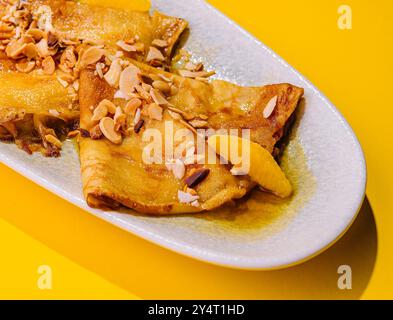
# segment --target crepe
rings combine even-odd
[[[19,3],[15,0],[15,4],[0,2],[0,16],[6,20],[0,23],[0,47],[3,46],[3,52],[0,48],[0,80],[2,85],[0,89],[0,140],[15,141],[18,146],[29,153],[40,149],[46,156],[58,156],[61,148],[61,140],[72,130],[78,127],[79,115],[79,105],[77,100],[78,76],[77,67],[82,54],[83,46],[104,44],[114,56],[119,53],[144,62],[149,52],[148,48],[155,39],[165,40],[168,44],[163,53],[164,61],[159,61],[164,68],[169,61],[172,50],[181,34],[187,26],[187,22],[182,19],[169,17],[156,12],[150,16],[148,12],[137,12],[86,5],[72,1],[52,0],[44,0]],[[10,58],[10,52],[5,48],[9,42],[24,42],[38,46],[37,32],[43,34],[50,52],[45,55],[38,55],[26,57],[24,53]],[[43,58],[52,56],[57,69],[61,67],[62,55],[70,46],[77,61],[72,67],[67,67],[50,74],[43,72]],[[133,41],[143,49],[136,52],[128,52],[120,48],[116,42],[120,41]],[[19,72],[18,65],[21,61],[28,63],[33,62],[33,70],[25,73]],[[28,29],[34,29],[34,39],[28,36],[26,41],[21,41]],[[10,13],[24,16],[18,24],[9,17]],[[44,25],[40,27],[39,22],[41,16],[45,17],[48,12]],[[31,19],[38,12],[44,12],[40,17]],[[78,52],[78,46],[82,48]]]
[[[143,116],[144,126],[138,133],[132,132],[126,135],[120,145],[115,144],[104,138],[97,140],[89,138],[80,138],[79,144],[84,196],[91,207],[104,208],[115,208],[122,205],[143,213],[160,214],[171,214],[211,210],[231,201],[243,197],[255,184],[246,176],[233,176],[226,164],[192,164],[186,166],[186,175],[196,170],[209,169],[209,175],[192,190],[198,197],[198,203],[181,203],[179,190],[187,190],[184,179],[177,179],[165,164],[146,164],[142,159],[142,153],[147,144],[142,139],[144,130],[154,128],[163,134],[165,121],[174,120],[174,128],[189,128],[192,120],[187,123],[186,119],[205,119],[204,126],[210,128],[247,128],[251,130],[251,139],[273,152],[275,145],[282,137],[284,128],[296,108],[304,90],[289,84],[282,84],[253,88],[241,87],[222,81],[205,82],[173,75],[133,61],[132,66],[138,66],[143,75],[154,74],[170,80],[176,91],[168,99],[169,103],[164,109],[162,121]],[[125,100],[114,98],[115,89],[95,75],[93,68],[88,68],[81,72],[81,87],[79,95],[81,111],[81,127],[89,131],[97,124],[91,120],[94,108],[104,99],[113,101],[124,110]],[[277,97],[277,106],[268,119],[263,118],[262,114],[266,105],[273,97]],[[182,119],[173,119],[173,109],[182,115]]]

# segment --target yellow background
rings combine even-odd
[[[327,95],[349,121],[362,143],[368,163],[368,184],[366,201],[355,224],[343,238],[326,252],[306,263],[286,270],[266,272],[253,272],[225,269],[189,259],[156,246],[105,223],[55,196],[0,164],[1,193],[0,226],[0,298],[107,298],[111,299],[154,298],[362,298],[393,298],[393,171],[392,159],[393,115],[392,95],[393,47],[393,2],[389,0],[370,1],[358,0],[296,0],[272,1],[250,0],[210,0],[211,3],[269,46],[309,79]],[[337,267],[343,264],[351,265],[353,272],[353,289],[348,291],[337,290]],[[337,26],[337,10],[340,4],[349,4],[353,10],[353,30],[340,31]],[[53,270],[53,290],[41,290],[37,288],[37,267],[48,264]],[[130,6],[130,0],[102,0],[97,2]],[[138,7],[144,7],[144,0],[132,2]]]

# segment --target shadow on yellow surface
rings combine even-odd
[[[328,250],[310,261],[288,269],[265,272],[232,270],[203,263],[176,254],[129,234],[98,219],[51,194],[40,187],[1,165],[2,177],[3,181],[12,181],[13,188],[3,188],[1,194],[2,207],[0,217],[69,259],[94,272],[118,286],[144,299],[153,298],[199,298],[203,299],[218,298],[264,299],[287,298],[310,298],[314,299],[327,298],[360,298],[368,283],[372,274],[377,254],[377,232],[371,206],[366,198],[356,222],[344,237]],[[340,291],[337,286],[337,267],[344,264],[352,266],[353,276],[353,290]],[[27,196],[20,198],[15,195],[15,188],[18,188],[18,194]],[[2,245],[12,245],[5,239],[1,239]],[[71,276],[54,273],[53,277]]]

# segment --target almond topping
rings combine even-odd
[[[165,58],[161,52],[161,51],[154,47],[150,47],[146,58],[146,62],[150,62],[154,60],[163,61],[165,60]]]
[[[167,105],[168,103],[168,102],[159,90],[155,89],[151,89],[150,92],[150,94],[156,104],[161,105]]]
[[[123,50],[127,52],[135,52],[137,51],[134,45],[128,44],[126,42],[122,41],[119,41],[116,43],[118,47],[119,47]]]
[[[141,106],[142,102],[140,99],[136,98],[132,98],[131,100],[127,102],[124,109],[126,114],[131,115],[135,115],[136,110]]]
[[[8,57],[15,59],[19,58],[23,53],[27,45],[28,44],[22,44],[18,41],[14,41],[16,42],[12,42],[7,46],[5,51]]]
[[[131,64],[131,65],[125,68],[122,72],[120,76],[119,85],[120,90],[126,95],[129,96],[134,90],[135,86],[139,85],[141,82],[140,76],[141,72],[140,69],[135,66]]]
[[[108,112],[108,109],[105,102],[103,104],[102,102],[94,109],[93,114],[91,120],[94,121],[99,121],[103,118],[107,116]]]
[[[47,40],[44,38],[43,37],[36,45],[36,47],[40,56],[43,57],[45,57],[49,55],[49,50]]]
[[[154,39],[152,42],[152,45],[156,47],[163,48],[167,47],[169,45],[167,41],[165,40],[158,39]]]
[[[263,111],[263,115],[265,119],[269,118],[272,114],[276,107],[278,98],[279,97],[275,96],[269,101]]]
[[[208,126],[208,122],[204,120],[195,119],[190,121],[189,120],[189,124],[195,128],[206,128]]]
[[[192,195],[186,192],[184,192],[180,190],[178,190],[178,199],[180,203],[185,203],[189,204],[195,202],[193,201],[197,201],[199,198],[199,196],[197,195]]]
[[[32,43],[28,43],[30,44],[27,44],[24,50],[24,52],[25,56],[29,59],[35,59],[37,57],[38,53],[37,47]]]
[[[94,64],[98,62],[102,57],[105,53],[105,50],[101,48],[97,47],[91,47],[84,51],[81,57],[80,64],[80,68],[83,68],[91,64]]]
[[[171,90],[169,85],[165,82],[160,80],[157,80],[153,82],[152,85],[155,89],[157,89],[166,94],[169,94]]]
[[[72,69],[75,66],[76,62],[76,57],[74,51],[75,50],[71,47],[67,47],[69,48],[66,48],[62,55],[60,59],[60,64],[62,64]]]
[[[51,144],[57,147],[57,148],[61,148],[62,146],[62,145],[61,141],[54,136],[50,134],[46,134],[48,135],[45,135],[45,140],[49,142]]]
[[[117,107],[114,116],[115,130],[117,131],[125,124],[126,120],[126,115],[125,115],[120,107]]]
[[[20,72],[27,73],[28,73],[32,71],[35,67],[35,61],[28,61],[25,59],[22,60],[15,64],[16,69]]]
[[[89,131],[89,132],[91,139],[96,140],[100,139],[102,136],[102,132],[100,128],[100,125],[98,124],[96,125],[92,128]]]
[[[133,122],[135,126],[140,120],[141,118],[141,110],[142,109],[138,108],[135,113],[135,116]]]
[[[113,119],[108,117],[105,117],[100,120],[99,126],[104,136],[110,141],[115,144],[120,144],[122,140],[122,138],[121,134],[115,131],[115,124]]]
[[[110,86],[115,87],[117,87],[119,83],[120,75],[122,71],[121,63],[121,59],[115,59],[111,64],[109,69],[107,73],[105,74],[104,78]]]
[[[42,68],[44,73],[48,75],[50,75],[54,73],[55,71],[55,63],[52,57],[51,56],[47,56],[42,62]]]
[[[181,76],[189,78],[206,78],[211,76],[215,74],[214,70],[209,72],[205,71],[191,71],[183,69],[182,69],[178,71]]]
[[[150,118],[156,120],[161,121],[163,117],[163,110],[160,106],[155,103],[153,103],[148,106],[148,114]]]
[[[183,162],[179,159],[173,159],[166,163],[167,170],[172,171],[174,176],[179,180],[183,178],[185,174],[185,166]]]

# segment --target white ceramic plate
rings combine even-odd
[[[286,171],[295,184],[297,191],[293,200],[284,205],[267,204],[266,212],[259,212],[248,216],[241,213],[209,215],[166,217],[158,218],[114,212],[105,212],[89,208],[83,200],[78,157],[72,144],[66,143],[62,157],[57,159],[43,158],[39,153],[30,156],[9,144],[0,144],[0,161],[63,198],[101,218],[132,233],[169,249],[197,259],[234,268],[255,269],[267,269],[283,267],[303,261],[325,249],[342,235],[354,220],[364,197],[366,177],[365,163],[361,148],[352,130],[333,105],[310,83],[269,49],[223,15],[201,0],[152,0],[153,7],[170,15],[183,17],[190,22],[191,33],[185,47],[197,57],[201,57],[206,65],[217,72],[217,77],[244,85],[259,85],[283,82],[288,82],[305,88],[305,108],[299,125],[287,149]],[[281,208],[282,213],[276,214],[277,206]]]

